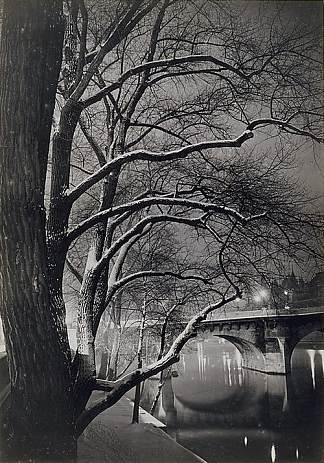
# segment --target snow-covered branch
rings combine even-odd
[[[107,163],[95,173],[84,180],[75,187],[67,191],[67,198],[72,203],[76,200],[91,187],[102,179],[113,170],[120,168],[127,163],[140,160],[143,161],[160,162],[178,159],[182,159],[195,152],[215,148],[232,148],[239,147],[249,139],[253,138],[253,132],[250,130],[246,130],[237,137],[233,139],[213,140],[193,144],[173,150],[164,152],[154,152],[146,150],[135,150],[124,154],[112,160]]]
[[[170,271],[143,270],[132,274],[122,278],[115,283],[116,290],[120,289],[123,286],[135,280],[136,279],[150,277],[167,277],[171,276],[181,280],[193,280],[200,281],[207,285],[213,285],[213,279],[204,277],[200,275],[192,274],[183,274]]]
[[[107,396],[101,401],[93,405],[84,412],[79,421],[78,426],[78,432],[81,433],[90,422],[100,413],[113,405],[128,391],[137,384],[154,375],[160,372],[169,366],[177,362],[181,351],[185,344],[191,339],[196,336],[200,323],[205,320],[208,314],[235,300],[236,298],[242,296],[237,292],[228,297],[224,297],[217,303],[209,305],[200,311],[189,321],[184,329],[176,338],[168,351],[161,359],[150,365],[126,374],[118,380],[114,382],[109,381],[97,380],[93,382],[93,389],[104,390],[108,392]]]
[[[119,253],[117,258],[113,266],[109,276],[108,287],[108,292],[110,292],[112,287],[115,285],[122,270],[123,265],[127,256],[129,249],[141,238],[151,229],[151,225],[147,225],[143,232],[133,236],[129,241],[122,246]]]
[[[272,125],[276,125],[294,134],[307,137],[312,139],[319,143],[324,143],[324,138],[317,136],[311,132],[297,127],[291,123],[293,116],[286,120],[282,120],[274,118],[264,118],[256,119],[252,121],[248,124],[247,129],[252,131],[259,126]]]
[[[237,137],[233,139],[216,140],[212,140],[189,145],[174,150],[163,152],[153,152],[146,150],[135,150],[124,154],[119,157],[108,162],[96,172],[87,178],[74,188],[67,192],[68,200],[72,203],[91,187],[103,178],[110,172],[115,169],[121,168],[125,164],[131,162],[140,160],[144,161],[159,162],[185,158],[195,152],[201,151],[214,148],[237,148],[241,146],[248,140],[254,137],[253,130],[260,126],[271,125],[278,126],[297,135],[304,136],[322,143],[324,140],[311,132],[301,129],[291,124],[291,118],[286,121],[273,118],[261,118],[252,121],[248,124],[246,130]]]
[[[69,242],[71,242],[91,227],[98,223],[105,218],[111,217],[122,214],[126,212],[136,212],[146,207],[155,205],[176,206],[187,207],[191,209],[195,209],[217,214],[221,214],[229,216],[243,224],[245,224],[250,221],[258,219],[266,215],[264,213],[246,217],[233,209],[225,206],[221,206],[213,203],[209,203],[182,198],[174,198],[163,196],[161,197],[155,197],[145,198],[105,210],[98,213],[85,220],[73,229],[68,232],[67,238]]]

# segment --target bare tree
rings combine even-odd
[[[277,20],[282,12],[271,8],[257,15],[252,12],[236,11],[238,7],[212,1],[138,0],[127,2],[71,0],[65,3],[66,24],[63,44],[62,2],[5,0],[2,25],[0,73],[2,85],[0,99],[2,158],[1,205],[3,238],[1,242],[1,311],[10,368],[11,399],[6,430],[9,448],[15,448],[20,457],[75,455],[75,439],[97,415],[118,401],[128,390],[177,361],[182,347],[194,335],[199,324],[208,314],[241,296],[243,285],[241,267],[256,269],[275,253],[279,242],[306,252],[308,248],[299,243],[304,224],[315,238],[314,216],[297,207],[288,207],[287,190],[275,184],[272,173],[276,165],[274,158],[259,176],[253,164],[246,176],[243,158],[235,164],[226,161],[240,148],[248,155],[254,143],[282,144],[288,148],[284,157],[293,151],[295,140],[308,146],[321,142],[317,44],[316,34],[302,23],[288,24]],[[114,381],[96,379],[95,340],[103,314],[119,291],[136,281],[167,276],[186,282],[194,281],[209,288],[210,304],[203,304],[158,360],[128,373]],[[153,268],[149,266],[133,271],[128,263],[130,253],[153,230],[165,223],[182,236],[186,245],[196,238],[207,253],[196,272],[192,261],[186,268],[178,268],[170,258],[170,267]],[[78,298],[77,353],[72,360],[68,343],[63,283],[65,263],[80,285]],[[107,396],[102,402],[86,407],[92,390],[107,390]],[[69,249],[86,257],[76,266],[68,258]],[[194,175],[197,163],[206,169],[206,177]],[[48,198],[45,186],[47,168],[50,175],[50,193]],[[51,123],[54,127],[49,159]],[[266,187],[269,179],[274,182],[273,189]],[[12,182],[12,164],[15,168],[15,178]],[[55,91],[58,102],[54,111]]]

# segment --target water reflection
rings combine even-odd
[[[322,371],[323,377],[324,375],[324,350],[318,350],[318,354],[319,354],[321,358]]]
[[[270,453],[272,463],[274,463],[276,460],[276,450],[275,445],[276,444],[272,443]]]
[[[315,389],[315,350],[313,350],[307,349],[306,351],[310,359],[310,363],[312,379],[313,388]]]
[[[185,446],[189,448],[210,463],[279,462],[289,463],[301,460],[316,463],[321,461],[323,430],[322,409],[321,405],[323,389],[324,363],[324,349],[296,348],[292,360],[292,374],[287,376],[279,375],[270,375],[242,369],[241,356],[235,347],[223,340],[212,337],[201,339],[190,345],[177,365],[177,377],[166,376],[157,415],[159,419],[166,422],[169,433]],[[157,386],[156,381],[148,381],[145,389],[144,408],[151,402]]]
[[[295,451],[296,459],[297,461],[299,458],[299,451],[297,447],[296,448],[296,453]]]

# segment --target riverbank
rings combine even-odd
[[[202,459],[193,453],[180,445],[169,436],[163,429],[164,425],[154,418],[150,421],[150,416],[147,412],[140,414],[140,418],[145,421],[138,424],[131,424],[132,411],[133,407],[131,401],[124,396],[119,402],[96,418],[88,427],[80,438],[78,444],[78,463],[189,463],[207,463]],[[96,399],[98,399],[105,393],[96,393]]]
[[[205,461],[175,442],[165,431],[166,426],[141,408],[139,416],[140,424],[131,424],[133,404],[127,397],[123,397],[120,401],[108,410],[97,417],[88,427],[78,441],[78,463],[206,463]],[[6,400],[10,391],[8,369],[5,353],[0,353],[0,404]],[[96,392],[93,396],[92,400],[98,400],[105,395],[101,392]]]

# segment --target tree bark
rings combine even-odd
[[[66,349],[67,340],[60,331],[60,321],[51,307],[45,225],[44,193],[51,125],[55,102],[55,96],[61,61],[64,27],[61,0],[4,0],[0,58],[0,143],[1,147],[0,166],[1,175],[0,192],[1,235],[0,244],[0,307],[8,356],[11,387],[11,403],[6,418],[5,447],[8,460],[60,461],[76,457],[76,447],[71,392],[70,364]]]

